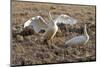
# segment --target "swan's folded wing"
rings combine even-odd
[[[71,39],[65,42],[66,45],[77,45],[84,44],[86,40],[87,40],[85,36],[78,36],[74,37]]]
[[[40,16],[35,16],[37,17],[34,17],[27,21],[24,25],[27,24],[26,26],[31,26],[34,30],[36,33],[40,33],[38,32],[43,29],[46,30],[48,26],[44,19]]]
[[[58,23],[59,25],[59,23],[68,24],[72,25],[77,23],[77,20],[74,18],[64,14],[59,15],[56,19],[55,17],[54,22]]]

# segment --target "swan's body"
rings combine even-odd
[[[84,35],[78,36],[75,37],[71,39],[66,42],[65,41],[65,45],[68,45],[66,46],[71,45],[75,45],[86,44],[88,42],[89,38],[89,36],[86,29],[86,24],[84,27]]]
[[[76,19],[73,18],[67,15],[63,14],[62,14],[55,19],[53,20],[50,13],[49,11],[50,21],[49,23],[46,23],[44,19],[40,16],[38,16],[34,17],[26,22],[25,21],[24,28],[28,26],[32,26],[32,27],[36,33],[39,33],[40,30],[43,29],[45,30],[45,33],[43,35],[43,39],[52,40],[58,30],[57,22],[58,23],[71,24],[71,25],[76,23]]]
[[[58,26],[54,23],[51,23],[51,27],[50,25],[44,34],[44,38],[49,40],[53,39],[53,38],[58,30]]]

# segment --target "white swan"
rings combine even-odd
[[[58,23],[71,24],[72,25],[77,23],[77,20],[67,15],[63,14],[59,15],[58,17],[53,20],[51,16],[50,11],[49,14],[50,20],[47,24],[46,21],[40,16],[36,16],[30,19],[26,22],[25,21],[24,28],[28,26],[32,27],[32,30],[33,28],[35,32],[38,33],[39,33],[40,30],[44,29],[45,31],[45,33],[43,35],[43,39],[52,40],[58,30],[57,22]]]
[[[82,44],[80,45],[85,44],[88,42],[89,38],[89,36],[87,32],[86,25],[85,23],[84,28],[84,35],[78,36],[75,37],[71,39],[66,42],[65,41],[65,46],[72,45],[79,45]]]

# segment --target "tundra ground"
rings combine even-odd
[[[26,2],[12,1],[11,19],[11,26],[12,24],[11,31],[12,34],[11,39],[11,63],[14,65],[26,65],[43,64],[61,63],[78,62],[95,61],[96,59],[96,15],[95,10],[96,12],[95,6],[91,6],[75,5],[58,4],[46,3],[42,3]],[[50,11],[52,11],[52,16],[59,15],[63,13],[71,16],[77,19],[78,21],[78,23],[77,24],[72,26],[68,25],[62,25],[64,24],[59,25],[59,29],[56,35],[53,40],[55,41],[53,43],[55,46],[42,43],[40,40],[40,35],[33,33],[35,32],[31,30],[27,30],[18,35],[18,33],[23,26],[24,23],[29,19],[34,16],[40,15],[41,16],[47,21],[49,20],[48,13]],[[65,41],[70,39],[75,36],[84,34],[83,33],[83,26],[85,22],[87,25],[88,35],[89,33],[90,38],[87,44],[85,45],[72,46],[65,48],[66,47],[61,47],[63,46]]]

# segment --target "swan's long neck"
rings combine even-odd
[[[84,30],[84,34],[88,39],[89,37],[89,36],[87,32],[86,25],[85,23]]]
[[[51,21],[53,21],[53,19],[50,12],[49,11],[49,16]]]
[[[52,24],[56,24],[53,20],[53,19],[49,10],[49,14],[50,20]]]

